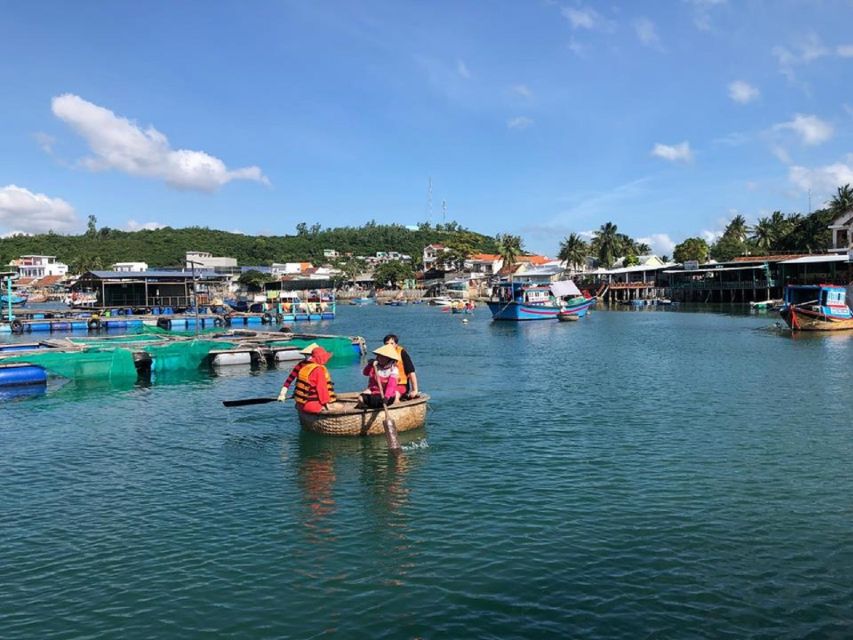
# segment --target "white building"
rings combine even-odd
[[[503,265],[503,259],[498,254],[486,254],[478,253],[470,256],[464,261],[464,269],[472,274],[482,274],[485,276],[492,276],[498,273]]]
[[[148,264],[145,262],[117,262],[112,265],[112,270],[118,272],[142,272],[148,270]]]
[[[309,269],[313,266],[310,262],[289,262],[285,263],[272,263],[271,268],[271,274],[275,276],[290,275],[297,275]]]
[[[323,253],[324,258],[330,259],[334,259],[340,257],[340,253],[336,250],[332,249],[325,249],[324,248]]]
[[[17,261],[13,261],[18,270],[20,277],[25,278],[41,278],[47,276],[65,276],[68,272],[68,265],[57,261],[55,256],[33,255],[26,255],[20,257]]]
[[[439,254],[449,251],[448,248],[441,244],[430,244],[423,249],[423,262],[424,270],[427,271],[435,267]]]
[[[848,211],[836,217],[829,226],[832,233],[832,251],[848,251],[853,248],[853,209]]]
[[[237,268],[237,259],[228,257],[214,257],[210,252],[186,251],[186,261],[188,266],[192,266],[191,263],[195,263],[195,268],[200,269],[233,268]]]

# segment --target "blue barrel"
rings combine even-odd
[[[0,346],[0,352],[4,353],[35,350],[43,348],[41,345],[25,344],[4,344]]]
[[[298,313],[296,314],[295,315],[295,320],[300,321],[305,321],[309,320],[309,315],[307,314],[302,313]]]
[[[127,321],[127,327],[130,328],[141,328],[143,325],[143,321],[140,319],[133,319]]]
[[[11,325],[7,323],[2,323],[4,324],[0,324],[0,333],[11,333]]]
[[[162,315],[174,315],[174,313],[171,307],[165,307],[162,313],[164,314]]]
[[[313,321],[317,321],[322,319],[322,314],[315,314],[313,313],[309,315],[309,319]]]
[[[52,322],[51,325],[51,331],[71,331],[71,322]]]
[[[330,320],[335,319],[335,313],[331,312],[325,312],[321,314],[322,319],[326,320]]]
[[[35,313],[30,317],[33,319],[43,319],[45,318],[45,314],[43,313]]]
[[[105,325],[108,330],[113,329],[122,329],[127,328],[127,322],[123,320],[105,320]]]
[[[259,325],[263,323],[263,318],[260,316],[250,316],[246,318],[246,324],[249,325]]]
[[[31,385],[44,385],[47,381],[47,374],[45,369],[35,365],[25,364],[20,365],[0,365],[0,387]]]
[[[193,318],[186,318],[185,323],[186,327],[195,327],[197,321]]]
[[[234,326],[241,326],[246,324],[246,317],[244,316],[236,316],[231,319],[231,325]]]
[[[41,331],[45,331],[49,332],[51,329],[51,322],[34,322],[27,325],[30,331],[34,332]]]
[[[72,331],[83,330],[88,330],[88,325],[86,321],[73,321],[71,324]]]

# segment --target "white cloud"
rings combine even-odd
[[[517,116],[507,121],[507,127],[510,129],[522,130],[528,128],[534,124],[533,120],[525,116]]]
[[[810,145],[816,145],[825,142],[831,138],[834,132],[832,126],[828,123],[813,115],[808,115],[796,114],[793,120],[783,123],[778,124],[773,127],[775,131],[779,131],[790,130],[799,135],[803,144]]]
[[[157,222],[153,222],[140,223],[133,219],[129,219],[125,226],[128,231],[151,230],[155,230],[163,228],[167,226],[167,225]]]
[[[777,144],[773,144],[770,148],[772,153],[778,160],[784,164],[788,165],[792,163],[792,160],[789,154],[785,148]]]
[[[648,244],[651,248],[654,254],[659,256],[663,255],[672,256],[676,244],[667,233],[657,233],[644,237],[637,238],[637,241],[643,243]]]
[[[780,67],[780,72],[784,74],[789,80],[794,80],[795,76],[793,69],[794,66],[808,63],[830,54],[830,50],[824,45],[816,34],[810,33],[789,47],[781,46],[776,46],[772,48],[772,53],[778,60]]]
[[[760,91],[745,81],[738,80],[729,84],[729,97],[734,101],[741,104],[746,104],[755,100],[760,96]]]
[[[693,160],[693,156],[688,140],[676,145],[668,145],[656,143],[651,153],[654,156],[673,162],[689,162]]]
[[[564,7],[561,11],[562,16],[570,22],[573,30],[612,31],[615,27],[614,23],[603,16],[590,7],[580,7],[576,8],[568,7]]]
[[[72,94],[66,94],[52,98],[52,113],[68,124],[85,139],[93,155],[82,160],[82,165],[93,171],[115,169],[131,175],[159,179],[176,188],[213,192],[233,180],[248,180],[269,184],[268,180],[257,166],[229,170],[223,161],[202,151],[172,149],[166,136],[150,126],[143,131],[137,124],[110,111]]]
[[[652,21],[646,18],[639,18],[634,23],[634,28],[637,36],[641,43],[645,46],[661,51],[663,50],[655,25]]]
[[[41,193],[33,193],[27,189],[11,184],[0,188],[0,229],[4,228],[8,232],[13,231],[28,234],[46,233],[51,230],[58,232],[65,232],[73,230],[77,226],[78,220],[73,207],[68,203],[60,198],[53,198]]]
[[[710,31],[712,27],[711,22],[711,12],[714,7],[718,7],[726,4],[726,0],[684,0],[694,7],[694,25],[699,29],[705,31]]]
[[[47,154],[52,155],[53,153],[53,145],[57,142],[55,138],[43,132],[35,132],[33,137],[41,149]]]
[[[471,75],[463,60],[457,60],[457,72],[461,78],[470,79]]]
[[[585,53],[586,49],[585,45],[578,42],[573,38],[568,42],[567,48],[578,57],[583,57]]]
[[[517,84],[511,87],[511,91],[515,94],[524,98],[528,98],[528,99],[532,97],[532,91],[524,84]]]
[[[802,191],[810,190],[820,192],[834,192],[840,185],[853,184],[853,154],[847,156],[846,161],[815,168],[810,168],[799,166],[792,166],[789,170],[789,180]]]
[[[841,57],[853,57],[853,45],[839,45],[836,50],[837,55]]]
[[[723,234],[723,230],[707,230],[701,230],[701,237],[710,245],[716,242]]]

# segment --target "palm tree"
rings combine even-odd
[[[737,214],[730,222],[726,228],[724,234],[726,236],[742,241],[746,238],[749,233],[749,228],[743,215]]]
[[[757,248],[767,251],[771,248],[775,240],[773,223],[770,218],[764,217],[759,219],[757,224],[753,228],[752,238]]]
[[[617,226],[610,221],[601,226],[599,230],[595,232],[595,236],[598,246],[598,257],[602,266],[608,268],[613,264],[620,249],[621,244]]]
[[[577,270],[578,265],[583,265],[589,253],[589,246],[577,233],[572,233],[561,242],[558,257],[560,261],[565,262],[568,267]]]
[[[496,240],[498,251],[498,255],[502,258],[504,266],[510,268],[515,265],[518,257],[522,252],[522,239],[518,236],[507,234],[497,234]]]
[[[837,193],[831,200],[829,204],[829,208],[833,213],[836,216],[846,212],[853,208],[853,190],[849,184],[837,188]]]

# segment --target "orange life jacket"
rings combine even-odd
[[[329,402],[335,402],[336,398],[334,390],[334,386],[329,372],[325,366],[314,363],[307,363],[298,373],[294,395],[294,399],[297,404],[304,404],[310,401],[318,401],[319,397],[315,388],[309,380],[310,375],[317,367],[321,367],[324,371],[330,397]]]
[[[408,381],[408,377],[404,369],[403,362],[403,358],[404,348],[399,345],[395,345],[395,348],[400,359],[398,365],[398,369],[399,373],[398,378],[398,385],[406,386]]]

